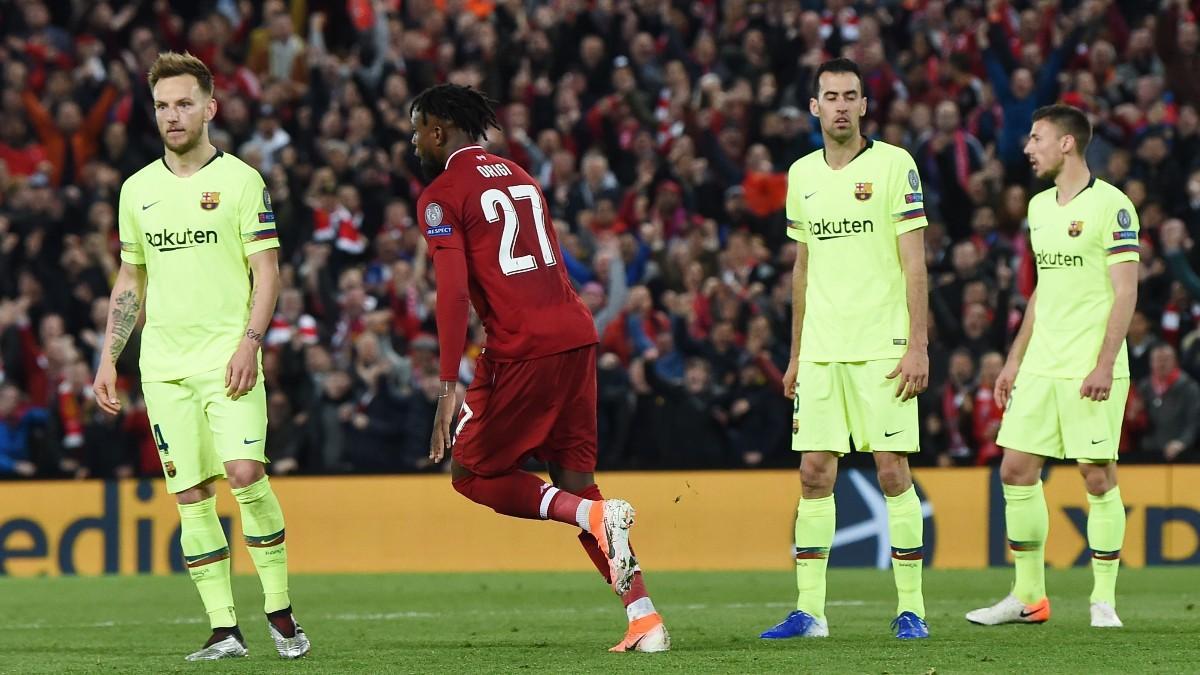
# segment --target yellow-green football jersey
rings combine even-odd
[[[1064,206],[1058,205],[1055,188],[1046,190],[1031,198],[1028,211],[1030,236],[1038,272],[1036,308],[1032,337],[1021,365],[1022,370],[1045,377],[1083,379],[1095,368],[1114,298],[1108,267],[1118,263],[1139,261],[1139,218],[1129,198],[1115,187],[1093,177],[1087,187]],[[1123,340],[1114,365],[1114,377],[1129,377],[1127,350]]]
[[[270,196],[258,171],[231,155],[219,151],[205,166],[187,178],[174,175],[161,158],[125,180],[120,193],[119,224],[122,261],[145,266],[147,275],[146,321],[142,334],[140,363],[143,381],[169,381],[224,367],[236,350],[246,330],[251,292],[249,255],[279,246]]]
[[[862,151],[847,165],[836,172],[827,165],[822,149],[798,159],[789,169],[786,205],[789,237],[808,246],[807,288],[799,360],[811,362],[857,362],[901,357],[907,348],[909,325],[905,280],[899,253],[898,235],[927,226],[919,173],[911,156],[902,148],[868,139]]]

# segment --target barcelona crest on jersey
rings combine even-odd
[[[1071,237],[1078,237],[1082,233],[1083,225],[1084,225],[1083,221],[1071,221],[1070,226],[1069,224],[1068,232]]]
[[[872,183],[868,182],[860,182],[855,184],[855,198],[860,201],[867,201],[871,197],[873,192],[872,187]]]
[[[201,196],[200,205],[203,210],[215,210],[219,205],[219,192],[203,192]]]

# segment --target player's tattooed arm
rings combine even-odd
[[[102,351],[100,363],[93,381],[93,389],[98,404],[104,412],[115,415],[121,410],[115,365],[136,327],[143,303],[146,289],[146,271],[144,266],[123,262],[119,268],[110,298],[110,311],[103,344],[108,347]]]
[[[123,263],[118,272],[110,298],[111,307],[105,340],[107,354],[112,364],[116,362],[126,346],[136,327],[142,307],[145,292],[146,274],[144,266]]]
[[[248,327],[245,332],[244,336],[254,342],[261,346],[263,344],[264,336],[262,332],[256,330],[252,327]],[[258,294],[258,287],[252,288],[249,304],[249,313],[253,316]]]
[[[141,307],[140,298],[133,290],[125,290],[114,299],[114,305],[111,313],[112,327],[112,339],[109,348],[111,358],[115,363],[124,349],[135,328]]]

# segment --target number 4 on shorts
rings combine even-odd
[[[158,450],[164,454],[168,454],[169,446],[164,438],[160,426],[157,424],[153,424],[153,432]]]

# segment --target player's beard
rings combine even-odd
[[[163,133],[161,136],[165,146],[168,150],[177,155],[183,155],[192,150],[199,145],[203,131],[203,127],[199,127],[193,132],[185,132],[185,138],[181,143],[175,144],[171,143],[167,134]]]
[[[1056,165],[1052,166],[1040,162],[1034,170],[1035,176],[1039,179],[1047,181],[1055,181],[1063,168],[1065,162],[1061,158]]]
[[[857,138],[860,134],[858,126],[852,123],[843,128],[838,128],[832,122],[825,130],[825,134],[839,144],[845,143],[854,138]]]
[[[436,159],[424,156],[419,156],[419,162],[421,171],[428,183],[437,178],[444,170],[444,164],[436,161]]]

